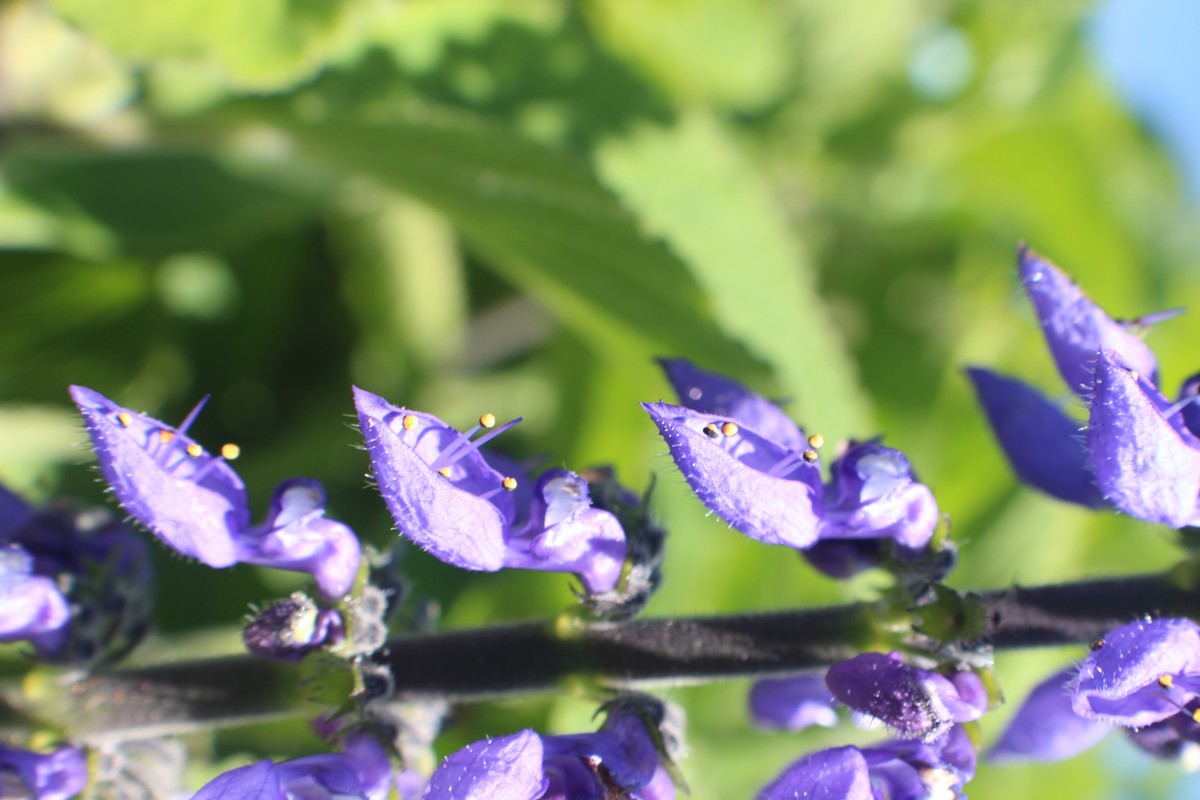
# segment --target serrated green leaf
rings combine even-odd
[[[834,437],[869,434],[869,411],[846,347],[833,327],[816,286],[812,268],[790,231],[768,186],[741,154],[727,133],[708,116],[693,115],[671,129],[647,129],[602,147],[597,156],[598,168],[606,183],[680,256],[712,299],[721,329],[773,367],[785,391],[797,402],[807,421]]]

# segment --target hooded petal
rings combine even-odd
[[[854,445],[831,466],[832,479],[825,492],[825,502],[819,532],[820,539],[851,538],[891,538],[903,547],[920,548],[930,541],[940,519],[938,507],[929,488],[916,481],[909,462],[902,452],[873,442]]]
[[[514,519],[512,499],[502,490],[486,499],[480,496],[500,487],[504,477],[490,467],[476,449],[463,455],[451,466],[446,477],[430,466],[447,448],[462,445],[462,434],[432,415],[401,409],[370,393],[354,387],[355,401],[361,428],[379,489],[402,534],[446,563],[466,569],[496,571],[505,564],[505,531]]]
[[[509,736],[475,742],[444,759],[432,776],[424,800],[536,800],[544,793],[549,783],[544,773],[542,739],[533,731],[528,729]]]
[[[643,407],[658,427],[676,463],[694,492],[707,507],[740,532],[762,542],[804,548],[814,543],[818,535],[819,474],[813,465],[805,462],[800,455],[751,431],[738,430],[730,436],[720,432],[726,419],[662,403],[642,403]]]
[[[215,568],[229,566],[236,562],[235,536],[250,525],[244,485],[238,475],[220,458],[211,455],[185,433],[156,420],[124,409],[98,393],[81,386],[71,386],[69,392],[82,414],[104,478],[125,510],[171,548]]]
[[[325,492],[319,481],[305,478],[294,478],[283,482],[275,489],[268,521],[238,539],[238,560],[259,565],[312,574],[322,594],[334,600],[348,593],[358,572],[361,559],[360,545],[354,533],[343,524],[324,518]]]
[[[790,418],[776,405],[738,383],[716,374],[699,369],[689,361],[681,359],[657,359],[673,387],[682,405],[700,413],[732,420],[753,430],[761,436],[792,450],[803,451],[807,446],[804,434]]]
[[[1094,508],[1104,507],[1105,503],[1092,474],[1081,423],[1077,423],[1035,389],[1018,380],[997,374],[985,369],[972,367],[966,370],[996,438],[1021,481],[1056,498]]]
[[[787,678],[773,678],[758,680],[752,685],[749,700],[751,715],[756,725],[768,728],[777,728],[796,731],[815,725],[832,728],[837,722],[833,696],[826,685],[823,675],[804,675]]]
[[[1088,749],[1098,742],[1111,728],[1108,724],[1076,714],[1072,707],[1071,687],[1077,672],[1076,668],[1069,668],[1055,673],[1036,687],[1018,710],[999,740],[988,753],[989,760],[997,762],[1024,760],[1051,762],[1070,758]]]
[[[255,764],[231,770],[222,774],[205,784],[190,800],[287,800],[278,768],[269,760],[264,760]]]
[[[816,752],[791,765],[773,782],[760,791],[757,800],[793,800],[797,798],[816,800],[873,800],[876,796],[872,791],[866,760],[860,750],[854,747],[842,747]]]
[[[1128,727],[1140,727],[1171,717],[1196,696],[1200,686],[1200,627],[1190,620],[1178,618],[1162,618],[1135,622],[1115,629],[1099,642],[1081,665],[1074,687],[1072,706],[1077,715]]]
[[[1103,350],[1096,361],[1093,395],[1087,438],[1097,485],[1112,504],[1130,516],[1179,528],[1200,521],[1197,511],[1197,498],[1200,493],[1200,441],[1184,427],[1177,414],[1171,420],[1162,413],[1167,401],[1140,376],[1120,365],[1116,354]]]
[[[1121,361],[1148,378],[1154,385],[1158,384],[1158,367],[1156,358],[1142,339],[1114,320],[1081,291],[1078,286],[1057,267],[1023,245],[1018,252],[1019,269],[1023,286],[1033,304],[1049,348],[1059,371],[1068,387],[1081,396],[1086,396],[1091,384],[1091,363],[1099,349],[1106,349],[1119,353]]]
[[[979,678],[969,673],[956,673],[954,679],[905,664],[896,654],[866,653],[831,666],[826,675],[826,684],[835,698],[854,710],[885,723],[905,738],[920,738],[927,742],[937,739],[955,723],[976,720],[987,710],[987,698]]]

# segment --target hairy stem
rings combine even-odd
[[[617,687],[640,687],[781,674],[819,668],[854,655],[872,638],[873,618],[884,610],[870,603],[791,611],[557,626],[551,621],[521,623],[392,639],[380,658],[391,668],[398,696],[466,700],[551,690],[570,680],[590,680]],[[297,667],[241,656],[98,673],[63,686],[59,692],[8,691],[0,695],[0,730],[16,726],[23,714],[56,723],[74,738],[93,741],[239,724],[301,713],[297,698],[304,696]],[[1009,649],[1089,642],[1142,615],[1200,617],[1200,593],[1186,581],[1156,574],[1027,588],[1016,587],[980,595],[986,615],[986,637],[996,648]]]

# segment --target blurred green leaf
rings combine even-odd
[[[60,233],[64,245],[76,245],[88,255],[108,255],[118,241],[126,253],[165,256],[181,250],[210,250],[256,237],[294,222],[312,208],[312,201],[307,195],[235,172],[211,156],[201,153],[151,149],[108,152],[29,146],[9,149],[0,163],[0,174],[13,194],[67,223]]]
[[[857,384],[854,366],[816,288],[816,280],[806,256],[794,238],[767,183],[740,153],[734,141],[710,116],[691,115],[674,129],[647,129],[601,147],[596,160],[604,180],[636,211],[648,229],[661,236],[682,259],[712,299],[720,328],[772,367],[784,391],[801,407],[808,424],[817,425],[833,439],[871,433],[869,406]],[[695,347],[683,353],[708,364],[708,353]]]
[[[63,17],[118,54],[141,62],[162,59],[186,59],[216,64],[235,87],[256,90],[280,89],[312,75],[349,40],[370,4],[351,0],[335,3],[318,0],[259,0],[250,4],[236,0],[174,0],[160,3],[153,0],[112,0],[100,4],[91,0],[53,0],[52,5]]]
[[[705,297],[685,268],[664,247],[647,239],[638,229],[637,220],[597,183],[584,164],[480,121],[434,114],[376,124],[344,119],[290,124],[288,131],[302,152],[339,172],[364,174],[418,199],[449,217],[467,241],[510,280],[537,295],[560,320],[600,347],[612,335],[649,339],[668,353],[704,352],[715,368],[737,372],[747,356],[714,329]]]

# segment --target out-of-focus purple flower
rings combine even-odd
[[[67,800],[80,794],[87,785],[88,774],[86,757],[80,749],[64,745],[49,753],[43,754],[0,745],[0,798],[29,798],[33,800]]]
[[[1176,618],[1142,619],[1118,628],[1098,642],[1081,666],[1073,688],[1072,708],[1082,716],[1126,727],[1142,727],[1168,718],[1181,712],[1188,703],[1200,696],[1200,626],[1188,619]]]
[[[508,736],[476,742],[447,757],[433,774],[424,800],[589,800],[607,796],[628,797],[632,800],[674,800],[674,785],[642,720],[636,715],[614,709],[597,733],[544,737],[529,729]]]
[[[931,490],[917,481],[906,456],[875,441],[853,444],[832,464],[829,484],[822,483],[818,460],[819,435],[808,437],[775,405],[731,380],[703,371],[683,360],[665,360],[661,362],[683,405],[642,403],[657,426],[686,480],[703,503],[737,530],[759,541],[805,549],[823,540],[888,538],[904,548],[921,548],[929,542],[940,518]]]
[[[1109,502],[1127,514],[1143,520],[1179,527],[1200,524],[1200,438],[1188,428],[1181,410],[1194,404],[1186,397],[1182,404],[1173,406],[1144,375],[1127,367],[1120,354],[1104,350],[1097,357],[1092,401],[1087,437],[1097,484]]]
[[[1076,714],[1072,706],[1071,686],[1076,676],[1077,668],[1069,668],[1055,673],[1035,687],[1012,719],[999,740],[986,755],[990,761],[1001,762],[1028,760],[1050,762],[1069,758],[1091,748],[1110,730],[1110,726],[1105,723]]]
[[[0,547],[0,643],[27,640],[41,653],[54,653],[64,644],[71,615],[70,605],[53,578],[33,573],[34,563],[32,556],[20,546],[10,544]]]
[[[30,640],[42,659],[63,663],[94,662],[122,655],[139,642],[148,628],[153,590],[150,557],[142,538],[101,510],[80,511],[63,506],[35,508],[0,486],[0,641]]]
[[[1200,410],[1191,402],[1200,383],[1185,383],[1179,404],[1173,407],[1158,393],[1158,361],[1137,333],[1179,311],[1169,311],[1128,322],[1117,322],[1088,298],[1069,277],[1053,264],[1022,245],[1017,255],[1022,284],[1033,304],[1048,347],[1068,388],[1091,406],[1087,437],[1079,433],[1083,426],[1027,384],[976,367],[967,371],[1000,445],[1022,481],[1057,498],[1094,508],[1110,504],[1140,519],[1182,526],[1195,510],[1196,491],[1181,508],[1182,479],[1170,487],[1164,474],[1189,458],[1200,471],[1200,457],[1187,454],[1195,434],[1186,428],[1188,418],[1200,422]],[[1156,434],[1164,444],[1171,429],[1179,432],[1170,455],[1160,457],[1143,437]],[[1119,367],[1133,372],[1140,380],[1122,380],[1110,374]],[[1129,384],[1141,382],[1143,391],[1135,392]]]
[[[975,769],[975,751],[965,732],[957,725],[933,742],[895,741],[869,748],[845,747],[821,751],[810,755],[793,764],[759,793],[758,800],[792,800],[799,798],[838,800],[927,800],[932,797],[964,797],[962,787],[973,778]]]
[[[393,786],[391,763],[382,746],[369,735],[349,736],[342,752],[315,755],[278,763],[267,760],[226,772],[212,780],[193,795],[192,800],[384,800]]]
[[[1059,268],[1024,245],[1018,249],[1018,266],[1022,284],[1033,305],[1049,349],[1061,376],[1070,390],[1084,399],[1090,394],[1092,381],[1091,364],[1099,350],[1110,350],[1120,354],[1121,360],[1157,385],[1158,379],[1158,363],[1153,353],[1140,337],[1130,330],[1130,325],[1116,321],[1097,305]]]
[[[823,675],[804,675],[795,677],[763,679],[755,682],[751,688],[749,702],[752,718],[755,723],[766,728],[778,728],[796,731],[812,726],[833,727],[838,720],[834,705],[835,701],[827,686]]]
[[[936,740],[955,724],[977,720],[986,712],[988,705],[987,694],[979,677],[972,672],[960,671],[947,676],[905,664],[898,654],[865,653],[833,665],[826,674],[826,684],[836,699],[858,713],[882,722],[906,739]]]
[[[591,506],[587,483],[576,474],[557,468],[542,473],[531,493],[522,492],[525,476],[500,473],[478,448],[521,420],[498,426],[487,414],[476,428],[463,434],[431,414],[403,409],[375,395],[355,387],[355,402],[372,469],[381,493],[401,533],[439,559],[460,568],[492,572],[507,567],[577,573],[588,592],[604,592],[616,587],[626,555],[625,533],[614,515]],[[471,439],[482,428],[489,428],[487,434]]]
[[[967,372],[997,440],[1021,481],[1058,499],[1094,508],[1104,507],[1105,503],[1092,472],[1081,423],[1073,419],[1038,391],[1024,382],[973,366]]]
[[[266,522],[251,527],[245,485],[226,460],[237,456],[237,447],[226,444],[219,455],[212,455],[186,433],[202,407],[203,400],[177,428],[123,408],[91,389],[72,385],[70,392],[83,417],[103,475],[124,509],[171,548],[217,569],[241,562],[311,573],[322,593],[335,599],[348,592],[359,567],[360,549],[356,537],[346,526],[324,518],[324,492],[316,480],[291,478],[276,489]]]
[[[242,635],[248,650],[262,657],[284,661],[300,661],[309,653],[340,642],[345,637],[345,626],[338,610],[321,608],[310,598],[299,591],[277,601],[253,616],[243,630]]]

